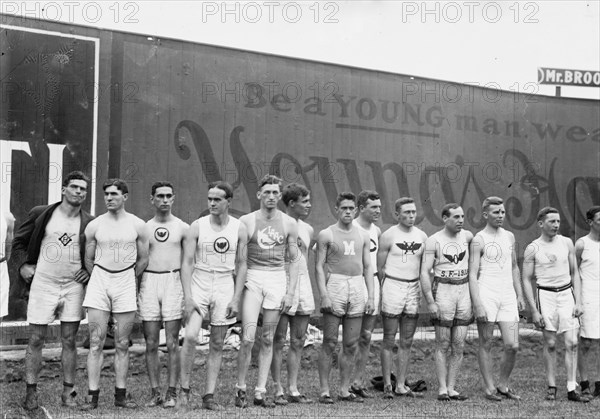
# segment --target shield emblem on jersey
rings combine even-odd
[[[162,227],[158,227],[160,228],[155,229],[154,235],[155,239],[159,242],[165,242],[169,237],[169,232],[166,228]]]

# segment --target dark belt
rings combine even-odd
[[[406,279],[392,276],[386,273],[385,276],[386,279],[389,279],[388,278],[392,280],[404,282],[411,283],[419,281],[419,278],[413,279]]]
[[[147,270],[147,268],[144,272],[155,274],[162,274],[175,273],[180,271],[180,269],[176,269],[168,271],[159,271]]]
[[[6,257],[2,257],[1,259],[0,257],[0,263],[2,263],[6,261],[7,260]]]
[[[557,293],[558,292],[564,291],[569,289],[573,286],[570,282],[562,286],[554,287],[543,286],[537,285],[537,288],[540,290],[548,291]]]
[[[110,270],[98,264],[94,264],[94,266],[96,266],[107,272],[115,274],[117,273],[121,273],[131,269],[135,267],[135,263],[131,265],[130,266],[120,270]]]
[[[434,281],[438,283],[454,285],[461,285],[466,283],[470,281],[468,276],[464,278],[460,279],[456,279],[437,277],[438,276],[434,277]]]

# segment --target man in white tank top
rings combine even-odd
[[[377,266],[377,253],[381,231],[374,223],[379,220],[381,211],[381,201],[377,192],[370,190],[363,190],[358,194],[357,199],[358,216],[353,222],[354,225],[367,233],[370,239],[369,250],[370,250],[371,266],[374,272],[373,290],[374,302],[374,310],[372,314],[364,314],[362,319],[360,339],[358,345],[358,352],[356,360],[356,366],[354,370],[354,379],[350,389],[351,392],[363,398],[372,398],[373,396],[366,390],[365,370],[370,354],[370,349],[371,337],[377,318],[380,313],[380,298],[381,296],[380,285],[376,270]],[[367,295],[365,285],[365,298]]]
[[[543,355],[546,367],[548,386],[546,400],[555,400],[557,388],[555,379],[556,363],[556,341],[558,333],[564,335],[565,351],[565,364],[567,372],[567,400],[578,402],[586,402],[590,400],[577,393],[576,371],[579,322],[578,317],[582,314],[581,293],[581,284],[576,262],[574,246],[571,240],[559,234],[560,216],[556,208],[546,207],[539,211],[537,218],[541,233],[540,237],[528,245],[524,252],[523,271],[523,288],[531,311],[534,324],[542,329],[544,342]],[[535,276],[537,293],[537,304],[533,294],[532,280]]]
[[[75,171],[68,174],[63,180],[61,201],[53,204],[34,207],[29,213],[27,218],[16,231],[12,247],[11,259],[18,268],[20,278],[31,286],[27,311],[27,320],[29,324],[29,340],[25,360],[26,397],[23,406],[27,410],[33,410],[38,407],[37,396],[37,382],[42,363],[42,351],[48,327],[57,317],[60,321],[62,350],[63,388],[61,397],[63,406],[72,408],[77,406],[74,389],[77,361],[76,336],[83,316],[82,303],[89,274],[84,264],[85,241],[84,230],[94,217],[82,209],[91,180],[81,172]]]
[[[395,201],[395,213],[398,223],[387,230],[381,235],[377,257],[377,262],[379,277],[382,282],[381,293],[381,310],[383,325],[383,343],[381,353],[381,361],[384,386],[384,398],[393,400],[394,394],[411,397],[418,397],[418,393],[413,393],[405,384],[413,339],[417,326],[421,296],[419,277],[424,246],[427,236],[424,232],[414,225],[416,220],[417,212],[416,206],[413,198],[403,197]],[[398,352],[396,373],[397,377],[396,388],[392,388],[391,376],[392,358],[392,351],[395,345],[395,336],[399,329],[399,336]]]
[[[579,348],[579,355],[578,370],[580,375],[582,396],[600,397],[600,375],[595,383],[593,395],[589,386],[588,374],[590,349],[597,348],[597,358],[596,371],[600,373],[600,206],[594,206],[587,211],[586,219],[591,231],[585,236],[577,240],[575,247],[576,259],[581,280],[583,313],[580,319],[581,323],[581,336]]]
[[[502,228],[505,215],[505,210],[502,199],[498,197],[487,197],[482,204],[483,217],[486,221],[485,229],[476,234],[470,246],[469,276],[470,291],[478,327],[479,343],[478,357],[480,369],[484,382],[486,398],[492,401],[501,401],[503,397],[515,400],[521,399],[508,386],[508,381],[514,366],[519,344],[519,312],[525,309],[519,270],[517,263],[516,249],[514,235]],[[498,386],[494,385],[491,354],[494,328],[496,322],[500,328],[504,349]]]
[[[456,391],[454,387],[463,358],[464,347],[468,326],[472,321],[472,312],[468,281],[468,247],[473,237],[472,233],[463,229],[464,219],[463,209],[455,202],[443,206],[441,213],[445,228],[429,237],[426,241],[420,276],[422,288],[435,329],[436,337],[435,357],[437,377],[439,383],[438,400],[445,401],[450,400],[465,401],[468,397]],[[450,350],[449,362],[447,366],[447,354]],[[430,278],[433,271],[434,278]]]
[[[289,402],[296,403],[311,403],[312,401],[299,392],[297,381],[303,349],[310,317],[315,308],[312,286],[308,271],[308,253],[314,243],[312,227],[302,220],[309,216],[311,205],[311,198],[309,190],[301,184],[292,183],[284,187],[282,197],[288,215],[298,222],[298,247],[301,254],[299,268],[299,274],[293,306],[288,312],[282,313],[275,333],[273,351],[273,358],[271,366],[271,372],[276,390],[275,399],[276,404],[285,405]],[[289,323],[289,329],[290,343],[286,361],[287,365],[288,392],[286,400],[284,396],[284,390],[281,380],[281,368],[283,351]]]
[[[185,336],[181,356],[181,393],[178,402],[178,410],[187,409],[190,395],[190,384],[196,344],[203,320],[210,320],[211,328],[210,345],[207,366],[206,384],[202,406],[206,410],[220,410],[221,406],[214,400],[217,378],[221,367],[223,344],[228,327],[235,322],[246,276],[246,261],[243,254],[247,243],[247,230],[242,222],[228,214],[233,196],[233,188],[228,182],[216,181],[208,185],[208,208],[209,214],[193,222],[184,239],[181,275],[185,297]]]
[[[189,226],[171,212],[175,197],[173,185],[169,182],[160,181],[153,184],[151,190],[151,202],[156,215],[146,223],[149,234],[149,263],[142,276],[138,298],[139,314],[142,323],[146,345],[146,363],[151,389],[151,398],[146,407],[153,407],[161,405],[166,408],[175,407],[177,398],[176,387],[179,380],[179,334],[183,312],[183,291],[179,273],[181,265],[182,246],[183,238]],[[158,354],[160,331],[163,321],[168,352],[167,364],[169,385],[164,400],[161,396],[160,385],[160,373],[161,365]]]
[[[8,306],[9,298],[10,280],[8,270],[7,261],[10,257],[10,252],[13,235],[15,219],[11,212],[0,212],[0,319],[8,315]]]
[[[125,203],[128,198],[128,185],[122,179],[109,179],[103,184],[104,198],[107,212],[99,216],[88,225],[85,231],[86,243],[85,264],[91,274],[83,304],[88,310],[90,346],[87,365],[88,373],[88,399],[80,408],[85,411],[97,409],[99,399],[101,372],[103,361],[103,349],[106,336],[108,321],[111,313],[115,321],[115,393],[114,406],[132,409],[138,408],[137,403],[127,396],[126,387],[129,364],[129,339],[135,320],[137,309],[137,289],[139,281],[148,263],[149,236],[146,224],[143,220],[125,210]]]

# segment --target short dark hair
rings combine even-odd
[[[457,203],[447,203],[449,204],[444,205],[441,212],[441,216],[444,217],[450,217],[450,211],[454,209],[460,208],[460,205]]]
[[[233,198],[233,188],[231,184],[225,181],[218,180],[220,181],[214,181],[209,183],[208,188],[208,190],[215,188],[219,189],[225,192],[225,197],[226,199]]]
[[[170,187],[173,193],[174,193],[174,188],[171,182],[167,181],[158,181],[154,183],[151,188],[151,193],[153,197],[157,191],[155,190],[161,187]]]
[[[366,206],[368,200],[376,200],[380,199],[380,198],[379,194],[375,191],[371,190],[363,190],[358,194],[356,203],[357,207]]]
[[[282,200],[287,207],[291,201],[296,201],[301,198],[308,196],[310,192],[305,186],[297,183],[291,183],[284,187],[282,195]]]
[[[274,184],[279,185],[280,191],[282,188],[282,179],[274,175],[268,174],[262,177],[258,184],[258,188],[259,190],[265,185],[270,184]]]
[[[537,217],[537,221],[543,221],[546,217],[549,213],[550,214],[554,213],[559,214],[559,212],[556,208],[547,206],[543,208],[538,212]]]
[[[351,192],[342,192],[338,194],[336,201],[336,207],[339,207],[340,203],[344,200],[351,200],[356,206],[356,196]]]
[[[402,206],[406,204],[415,203],[414,199],[410,197],[401,197],[395,201],[395,210],[396,212],[400,212]]]
[[[73,171],[69,173],[68,173],[66,177],[63,180],[62,186],[67,187],[73,179],[74,180],[81,180],[85,181],[89,186],[90,182],[90,178],[81,171]]]
[[[593,220],[594,218],[596,213],[600,212],[600,206],[592,206],[586,213],[586,220],[594,221]]]
[[[499,205],[503,204],[503,199],[499,197],[495,196],[491,196],[486,198],[485,198],[482,204],[482,211],[484,212],[488,211],[489,207],[492,205]]]
[[[105,191],[108,187],[113,186],[114,186],[124,194],[128,193],[128,187],[127,183],[123,180],[118,178],[113,178],[105,181],[102,187],[103,191]]]

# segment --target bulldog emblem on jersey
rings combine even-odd
[[[158,227],[157,229],[156,227],[154,234],[154,238],[159,242],[165,242],[169,237],[169,230],[163,227]]]
[[[221,254],[225,253],[229,250],[230,246],[230,244],[226,237],[218,237],[213,243],[213,247],[215,251],[216,252]]]

